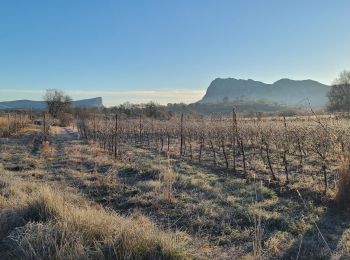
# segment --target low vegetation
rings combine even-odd
[[[187,249],[187,237],[180,233],[166,233],[161,231],[148,219],[140,214],[126,218],[119,215],[113,211],[104,208],[90,202],[80,195],[69,192],[65,192],[49,186],[32,182],[25,182],[5,175],[1,177],[0,188],[0,238],[1,242],[0,259],[86,259],[90,258],[97,259],[179,259],[190,258],[191,254]]]
[[[0,138],[3,137],[7,137],[18,132],[20,129],[26,126],[31,122],[31,118],[30,114],[26,113],[21,113],[13,112],[15,113],[0,114]]]
[[[46,142],[42,140],[42,126],[31,126],[1,146],[0,160],[1,180],[0,196],[1,228],[1,259],[43,259],[83,259],[87,258],[108,259],[184,259],[188,258],[203,259],[217,258],[222,259],[277,259],[303,257],[315,257],[322,259],[339,256],[348,257],[350,253],[348,228],[350,224],[345,211],[348,194],[346,182],[346,163],[338,165],[330,152],[325,153],[331,164],[327,164],[328,191],[324,194],[324,177],[322,173],[322,161],[310,150],[304,158],[302,172],[298,153],[294,158],[291,148],[287,152],[289,180],[287,184],[283,161],[277,154],[283,155],[285,145],[278,146],[281,154],[273,143],[269,143],[269,151],[276,180],[273,180],[267,161],[263,161],[253,143],[245,139],[246,172],[249,176],[248,183],[244,169],[241,146],[237,146],[236,168],[233,172],[232,148],[226,145],[225,150],[230,157],[227,169],[221,143],[213,139],[213,145],[216,152],[216,166],[214,166],[212,147],[209,140],[202,149],[201,163],[198,162],[198,152],[194,137],[189,138],[188,121],[183,121],[183,154],[179,153],[180,142],[172,137],[169,146],[165,138],[162,151],[160,138],[157,146],[146,130],[144,118],[140,118],[143,129],[140,143],[138,133],[131,143],[118,138],[116,158],[114,142],[102,143],[99,136],[86,132],[89,140],[79,138],[75,129],[51,126]],[[237,124],[252,126],[258,123],[237,119]],[[331,125],[329,119],[324,119],[321,124]],[[344,172],[344,177],[337,178],[338,173]],[[125,126],[118,119],[118,127]],[[266,157],[266,145],[262,149]],[[293,123],[287,121],[287,128]],[[93,128],[93,115],[90,122]],[[112,126],[117,122],[110,121]]]

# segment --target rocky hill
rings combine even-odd
[[[271,84],[267,84],[259,81],[255,81],[250,79],[246,80],[230,78],[223,79],[221,78],[217,78],[211,82],[204,97],[198,102],[203,103],[211,103],[232,102],[244,99],[257,101],[260,100],[266,102],[276,103],[289,106],[308,106],[308,98],[312,106],[317,107],[324,107],[327,103],[327,93],[330,88],[330,86],[322,84],[316,81],[310,80],[301,80],[281,79]]]

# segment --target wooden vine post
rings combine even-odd
[[[289,181],[288,164],[287,159],[287,143],[285,140],[283,143],[283,161],[284,167],[286,178],[286,182],[288,185]],[[286,119],[284,115],[283,120],[285,132],[286,135],[287,133],[287,128]]]
[[[46,132],[47,128],[46,123],[47,125],[46,118],[46,112],[44,112],[43,115],[43,129],[44,141],[47,141],[47,130]]]
[[[114,157],[117,158],[118,154],[118,113],[116,113],[115,118],[115,137],[114,142],[115,140],[114,149]]]
[[[8,113],[8,133],[9,137],[11,133],[10,118],[10,113]]]
[[[235,174],[236,170],[236,146],[237,128],[237,119],[235,109],[233,106],[232,113],[232,147],[233,165],[233,171]]]
[[[15,113],[14,116],[14,132],[17,133],[17,113]]]
[[[181,113],[180,129],[180,157],[182,157],[183,153],[183,113]]]
[[[139,142],[141,146],[142,138],[142,118],[140,113],[139,118]]]
[[[93,136],[93,140],[95,144],[96,142],[96,114],[94,111],[93,122],[93,126],[94,130],[92,131],[94,131]]]

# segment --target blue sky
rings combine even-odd
[[[0,101],[25,98],[40,100],[46,89],[57,88],[67,92],[75,99],[102,96],[106,105],[118,104],[125,101],[138,102],[156,101],[160,103],[175,102],[191,102],[200,99],[210,82],[217,77],[250,78],[270,83],[285,77],[295,79],[313,79],[328,84],[344,69],[350,69],[350,38],[349,27],[350,1],[296,0],[271,0],[261,1],[255,0],[230,1],[216,0],[140,1],[54,0],[50,1],[38,0],[0,0]]]

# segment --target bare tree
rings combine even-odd
[[[339,77],[335,80],[334,84],[328,94],[329,102],[329,104],[328,109],[332,111],[346,111],[350,116],[350,71],[348,71],[344,70],[344,71],[340,73]]]
[[[53,89],[51,89],[46,91],[46,93],[43,98],[46,102],[48,107],[48,111],[52,117],[57,118],[58,118],[62,115],[69,112],[71,107],[72,99],[62,91]]]

